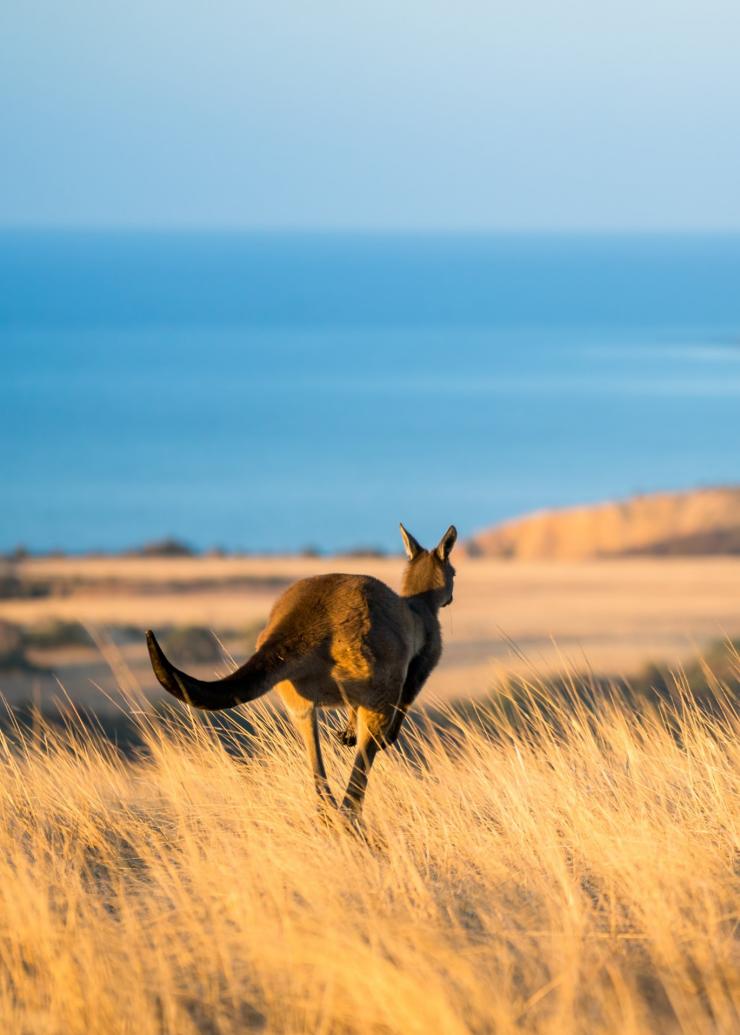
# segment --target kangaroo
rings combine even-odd
[[[258,638],[256,653],[234,673],[214,681],[203,681],[178,670],[167,659],[151,630],[146,635],[152,667],[161,686],[178,699],[200,709],[220,710],[254,700],[275,687],[306,745],[320,807],[337,807],[328,782],[320,748],[317,708],[347,708],[348,724],[339,736],[344,744],[358,748],[340,811],[349,819],[359,823],[369,775],[376,753],[395,743],[408,710],[441,656],[442,644],[438,611],[452,602],[455,570],[448,559],[458,536],[454,526],[449,527],[434,550],[427,550],[400,524],[407,559],[400,596],[375,577],[361,575],[328,574],[302,579],[287,589],[275,603],[266,626]]]

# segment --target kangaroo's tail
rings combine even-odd
[[[153,632],[149,630],[146,634],[148,648],[153,671],[163,688],[180,700],[200,709],[219,710],[232,707],[256,699],[265,693],[285,676],[287,665],[275,648],[265,644],[241,667],[226,677],[212,681],[199,680],[174,667],[164,654]]]

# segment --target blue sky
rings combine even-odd
[[[282,0],[87,0],[5,0],[0,11],[0,224],[29,225],[525,230],[740,229],[740,61],[740,5],[736,0],[571,0],[567,3],[404,0],[286,2]]]

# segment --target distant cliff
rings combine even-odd
[[[466,543],[469,554],[524,559],[559,559],[566,560],[633,555],[691,555],[740,554],[740,487],[724,487],[683,492],[640,495],[623,501],[539,512],[506,522],[476,534]]]

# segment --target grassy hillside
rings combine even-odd
[[[740,797],[738,717],[721,684],[715,684],[713,709],[701,710],[678,683],[658,707],[631,708],[606,694],[588,709],[575,693],[555,704],[536,686],[524,686],[517,701],[494,699],[487,712],[416,730],[405,748],[382,755],[373,774],[367,804],[365,841],[317,819],[308,772],[298,743],[268,706],[248,709],[257,727],[248,741],[238,726],[221,736],[183,709],[151,720],[131,702],[147,746],[139,758],[126,759],[71,717],[65,733],[39,723],[2,741],[0,880],[0,1011],[7,1031],[29,1033],[242,1033],[247,1031],[349,1033],[581,1033],[730,1032],[738,1029],[738,820]],[[344,748],[328,746],[332,781],[346,780],[349,758]]]
[[[740,555],[740,487],[720,487],[683,492],[646,494],[619,501],[533,513],[480,532],[468,541],[468,549],[471,554],[532,560],[544,559],[581,560],[588,558],[640,555],[659,556]]]

